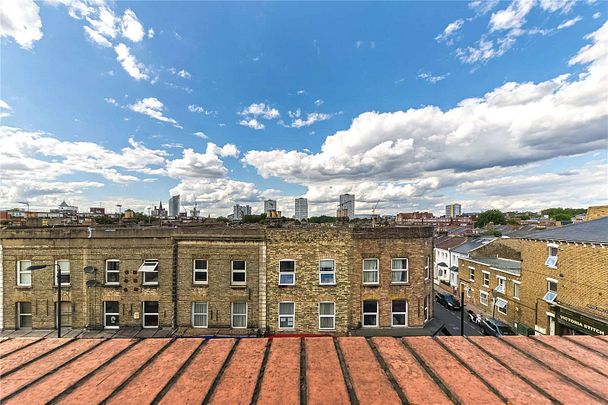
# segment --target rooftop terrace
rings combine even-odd
[[[608,396],[608,338],[585,336],[555,337],[517,337],[501,339],[489,337],[442,337],[438,338],[414,337],[399,339],[387,337],[306,338],[244,339],[155,338],[145,339],[79,339],[3,338],[0,343],[0,401],[4,404],[41,404],[49,402],[64,404],[109,403],[133,404],[212,403],[309,404],[360,403],[394,404],[403,403],[484,403],[539,404],[560,403],[594,404],[605,403]]]

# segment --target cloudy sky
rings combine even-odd
[[[63,199],[84,209],[101,205],[113,211],[116,204],[141,210],[179,193],[185,207],[197,202],[205,215],[229,214],[234,203],[247,203],[261,213],[263,198],[276,198],[285,215],[293,216],[293,197],[308,197],[311,214],[334,214],[339,193],[355,193],[358,213],[370,212],[377,202],[380,214],[426,209],[441,214],[445,203],[460,202],[466,212],[488,209],[523,210],[559,206],[583,207],[608,202],[608,26],[605,2],[561,0],[398,3],[297,3],[109,2],[101,0],[4,1],[1,9],[0,134],[0,208],[11,208],[26,200],[35,208],[55,207]]]

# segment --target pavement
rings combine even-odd
[[[435,318],[443,322],[446,330],[453,336],[458,336],[461,334],[460,325],[460,310],[454,311],[448,309],[435,301],[434,304],[434,314]],[[465,336],[479,336],[483,335],[479,326],[469,321],[466,313],[467,309],[470,309],[477,313],[482,313],[475,308],[466,306],[465,307],[465,323],[464,321]],[[434,289],[438,292],[445,292],[454,295],[449,291],[436,284]],[[443,328],[437,335],[441,336],[446,334]],[[459,297],[456,298],[460,301]]]

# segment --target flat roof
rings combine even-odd
[[[559,337],[551,336],[493,338],[495,337],[408,337],[404,338],[378,337],[368,339],[361,337],[307,337],[220,339],[187,338],[109,339],[2,338],[0,342],[0,401],[4,404],[43,403],[73,404],[92,403],[168,404],[179,403],[258,403],[262,404],[375,403],[389,404],[412,403],[524,403],[549,404],[553,402],[590,404],[603,403],[608,396],[608,341],[606,337],[578,336]]]
[[[491,267],[497,270],[506,272],[511,274],[520,275],[521,273],[521,263],[520,261],[501,258],[485,257],[470,257],[462,260],[481,263]]]

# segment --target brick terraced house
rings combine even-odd
[[[185,226],[168,228],[80,227],[13,229],[0,229],[0,271],[3,276],[3,329],[56,329],[57,295],[54,271],[60,268],[62,287],[61,310],[63,326],[75,328],[112,329],[139,327],[151,330],[165,328],[176,334],[215,334],[227,332],[237,335],[272,333],[325,333],[339,335],[379,332],[400,335],[422,327],[432,316],[432,278],[431,273],[432,227],[363,228],[359,229],[333,227],[289,228]],[[29,271],[28,266],[46,264],[46,269]]]

